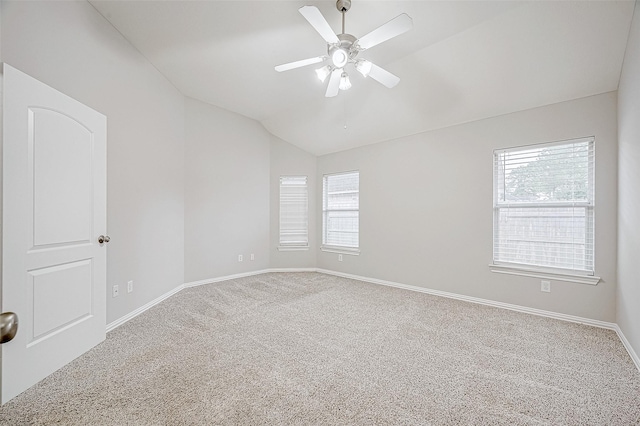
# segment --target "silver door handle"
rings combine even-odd
[[[100,244],[107,243],[110,241],[110,237],[108,236],[101,235],[98,237],[98,241]]]
[[[16,313],[10,312],[6,312],[1,314],[0,315],[0,344],[2,344],[10,341],[14,338],[17,333],[18,327],[18,317]]]

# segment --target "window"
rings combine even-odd
[[[494,235],[493,260],[496,265],[502,264],[546,270],[550,272],[589,275],[594,275],[594,137],[567,141],[494,151]]]
[[[322,243],[325,248],[338,248],[345,251],[357,252],[359,245],[359,172],[344,173],[325,175],[323,179],[323,226]]]
[[[308,201],[307,180],[307,176],[285,176],[280,178],[280,228],[279,243],[281,248],[288,249],[304,248],[308,247]]]

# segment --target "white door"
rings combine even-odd
[[[1,400],[3,404],[105,339],[106,315],[106,246],[97,242],[98,236],[106,233],[106,117],[4,63],[3,71],[3,181],[2,312],[12,311],[18,315],[18,332],[14,339],[1,345]]]

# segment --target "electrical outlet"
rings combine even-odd
[[[128,293],[134,292],[133,291],[133,281],[128,281],[127,285],[127,289]]]
[[[250,260],[253,261],[255,260],[255,256],[252,252],[252,254],[250,254]]]
[[[550,281],[543,281],[545,280],[541,281],[541,291],[544,292],[550,292],[551,290],[550,285]]]
[[[338,254],[338,261],[343,261],[343,256],[342,254]]]
[[[242,262],[243,260],[243,255],[239,254],[241,255],[238,255],[238,262]]]
[[[114,285],[112,289],[112,297],[114,297],[114,298],[119,296],[119,287],[118,285]]]

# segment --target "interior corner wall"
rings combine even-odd
[[[3,256],[2,249],[2,238],[3,198],[3,149],[2,151],[3,143],[3,76],[0,72],[0,290],[2,289],[2,260]],[[2,54],[2,18],[3,0],[0,0],[0,67],[3,61]],[[2,291],[0,291],[0,307],[2,306]],[[1,360],[1,351],[0,352],[0,362]]]
[[[0,0],[0,63],[4,62],[3,61],[2,54],[2,7],[3,9],[2,4],[4,1],[5,0]],[[1,139],[1,135],[0,137]]]
[[[617,322],[636,354],[640,355],[640,264],[638,256],[640,252],[640,89],[640,2],[636,2],[618,93],[619,173],[618,242],[618,277]]]
[[[269,250],[270,248],[270,268],[316,268],[316,252],[318,246],[316,228],[316,215],[318,195],[316,188],[316,156],[311,154],[280,139],[275,136],[271,136],[271,166],[270,189],[270,228],[271,232]],[[279,251],[279,204],[280,176],[307,176],[308,200],[308,213],[309,245],[308,250],[286,251]]]
[[[185,159],[187,166],[185,172],[185,282],[201,281],[269,268],[269,215],[270,135],[258,122],[247,117],[189,98],[185,98]],[[250,254],[255,254],[255,260],[251,261]],[[243,261],[239,262],[238,255],[243,255]]]
[[[183,96],[86,1],[2,1],[2,59],[7,63],[107,116],[107,201],[108,230],[111,240],[107,248],[107,323],[118,319],[182,284],[184,276],[183,252],[184,234],[184,155],[183,150],[184,128]],[[119,298],[112,298],[109,290],[116,283],[121,289]],[[134,280],[134,290],[131,294],[123,290],[129,280]]]
[[[353,170],[360,171],[360,256],[345,255],[340,263],[337,254],[319,251],[317,259],[319,268],[555,312],[609,322],[615,321],[616,288],[617,150],[616,93],[612,92],[469,123],[319,157],[317,190],[321,193],[320,178],[323,174]],[[550,293],[540,292],[540,279],[491,272],[493,215],[492,203],[493,149],[570,139],[595,135],[596,165],[595,268],[602,281],[596,286],[552,280]]]

